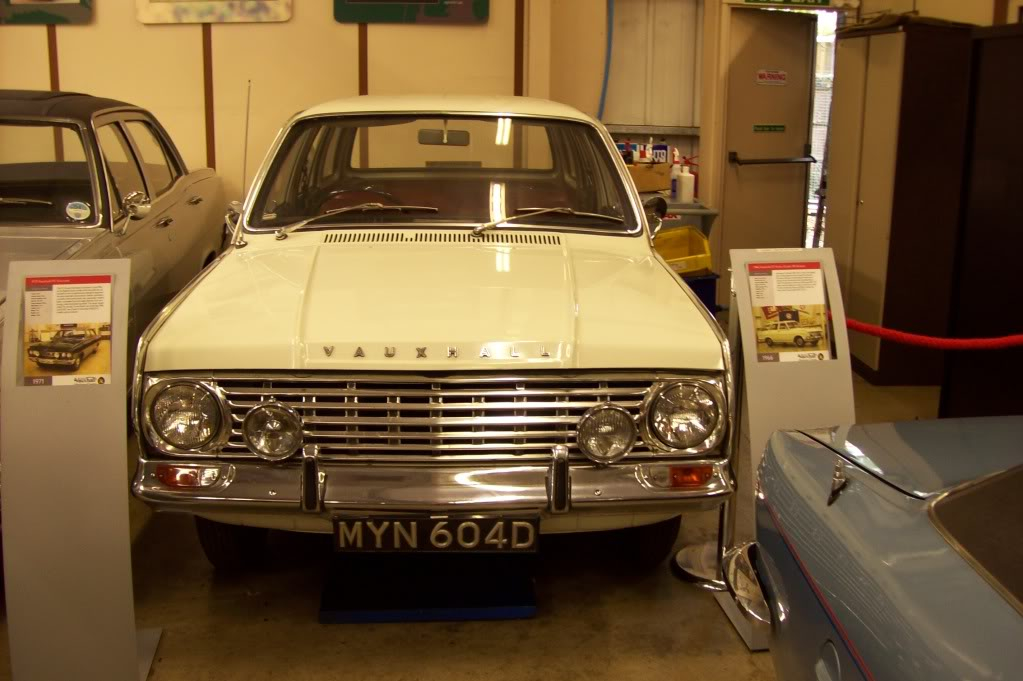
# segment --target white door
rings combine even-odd
[[[725,275],[729,249],[803,247],[806,229],[806,209],[810,147],[816,20],[816,14],[737,8],[732,11],[729,32],[730,60],[726,107],[724,190],[716,245],[719,273]],[[719,303],[728,304],[729,277],[723,275],[719,286]]]

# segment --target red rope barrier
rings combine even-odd
[[[963,339],[957,338],[943,338],[897,331],[866,323],[854,319],[846,318],[846,324],[849,329],[902,344],[945,350],[992,350],[1016,347],[1023,347],[1023,334],[1018,334],[1000,337]]]

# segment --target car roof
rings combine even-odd
[[[27,90],[0,90],[0,116],[25,116],[69,119],[86,125],[97,112],[110,109],[125,109],[142,110],[136,106],[121,101],[72,92]]]
[[[415,113],[455,113],[532,116],[576,120],[584,122],[595,123],[594,119],[573,107],[560,103],[538,98],[511,96],[431,95],[364,95],[333,100],[312,107],[300,113],[298,117],[306,117],[335,114],[380,113],[388,114]]]

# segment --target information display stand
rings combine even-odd
[[[7,285],[0,385],[0,461],[3,473],[2,500],[4,569],[12,677],[16,681],[133,681],[146,678],[160,635],[158,628],[136,633],[132,582],[126,468],[127,454],[127,365],[129,260],[20,262],[11,263]]]
[[[738,404],[736,450],[732,461],[738,489],[722,509],[716,543],[686,547],[675,556],[675,572],[711,591],[750,649],[766,651],[768,630],[764,623],[738,609],[724,566],[727,557],[735,557],[744,545],[755,540],[754,479],[770,435],[777,430],[826,427],[855,423],[851,368],[844,312],[833,255],[829,248],[810,249],[731,250],[732,287],[728,329]]]

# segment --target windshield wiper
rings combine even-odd
[[[435,213],[439,211],[437,207],[408,205],[386,205],[379,203],[365,203],[356,205],[329,210],[323,213],[300,221],[279,229],[275,235],[277,240],[286,239],[288,235],[324,218],[343,213],[353,212],[386,211],[397,211],[402,213],[411,212],[426,212]]]
[[[508,223],[544,214],[557,213],[580,217],[610,221],[617,223],[624,223],[624,219],[618,216],[580,211],[567,207],[522,207],[514,210],[515,215],[479,224],[474,227],[472,232],[474,236],[478,236],[502,223]]]
[[[14,197],[0,197],[0,205],[36,205],[51,206],[55,205],[51,201],[28,198]]]

